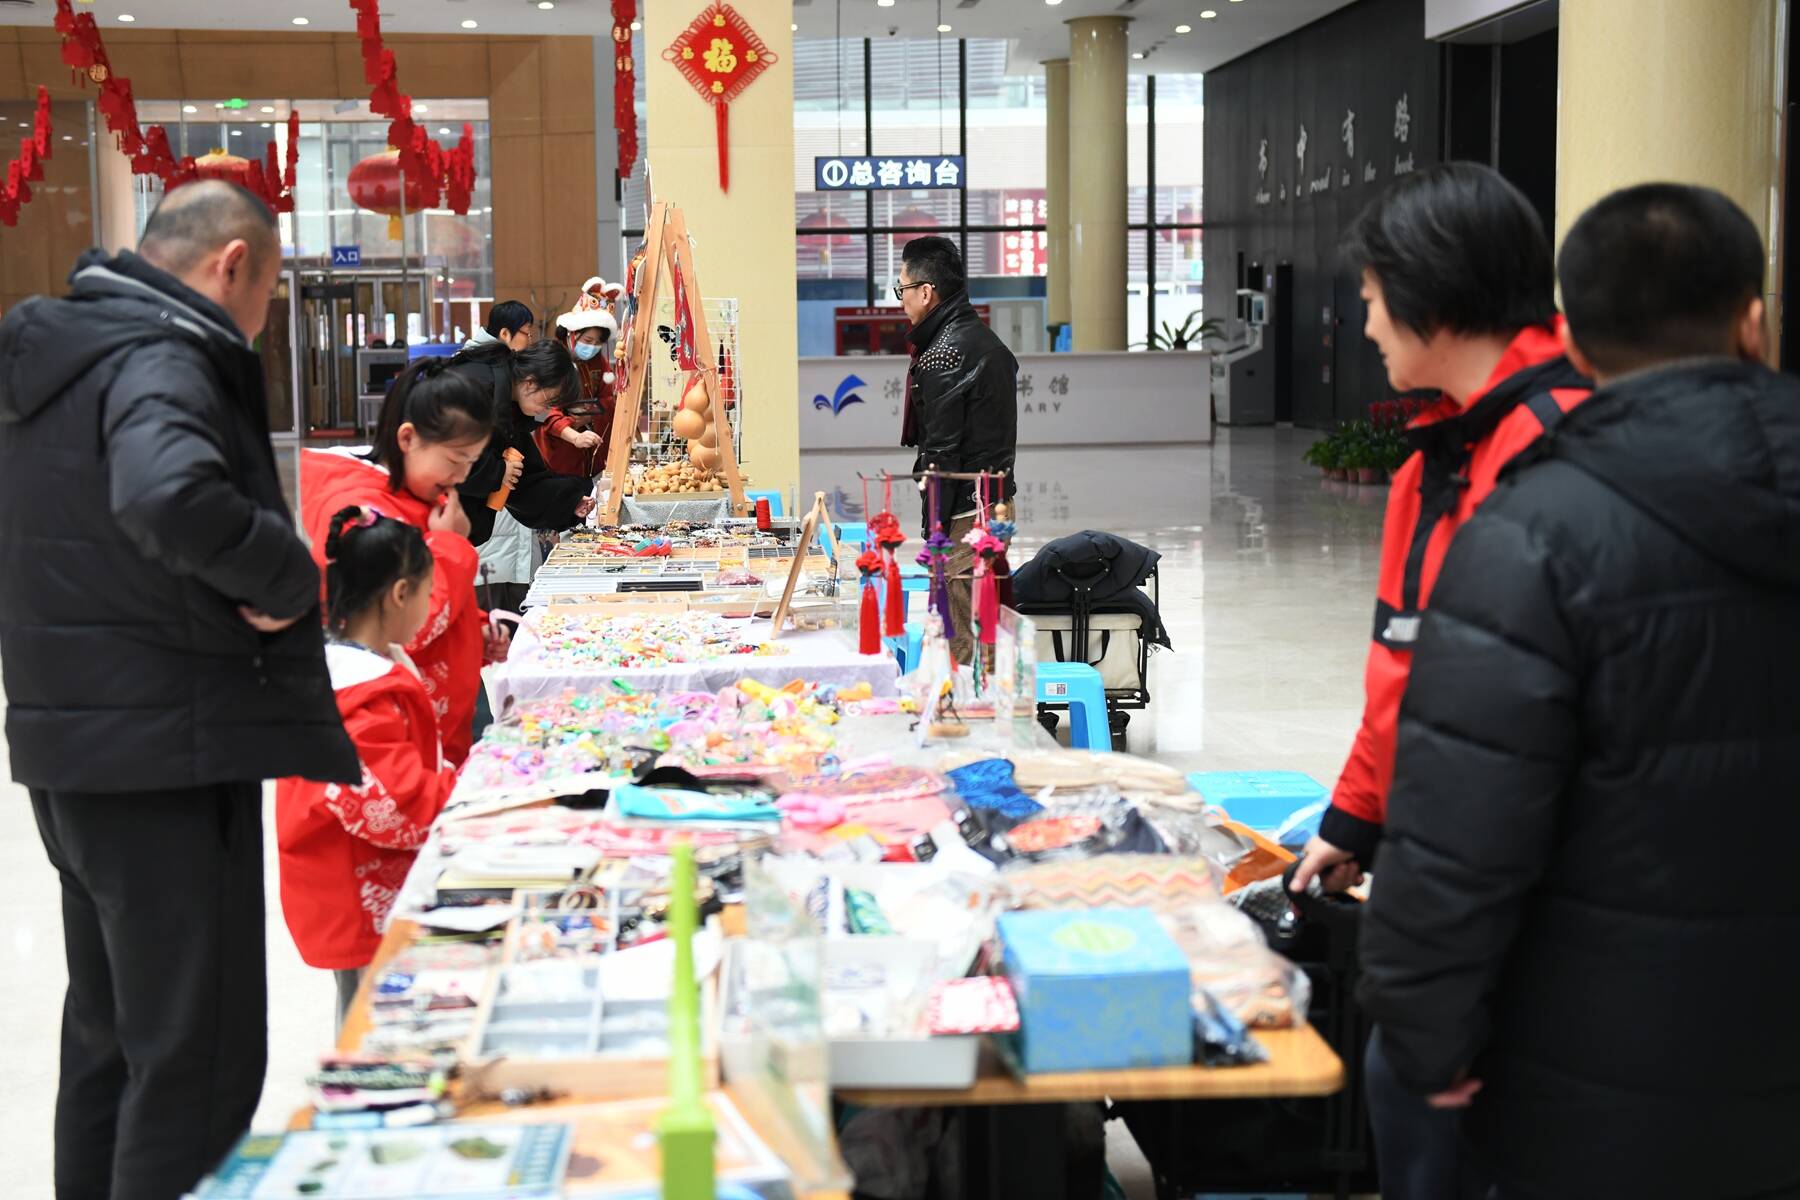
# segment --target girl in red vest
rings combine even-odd
[[[362,780],[353,787],[288,778],[278,783],[276,817],[284,914],[303,960],[337,974],[340,1022],[384,933],[390,911],[416,853],[454,786],[456,770],[444,759],[432,699],[402,646],[414,640],[434,609],[434,558],[417,528],[360,507],[348,507],[332,516],[322,548],[327,561],[327,660],[341,716],[362,763]]]
[[[300,455],[301,520],[323,575],[328,573],[324,548],[332,516],[348,506],[364,507],[412,526],[421,533],[436,565],[436,585],[427,619],[405,648],[419,668],[451,763],[460,765],[469,752],[482,665],[505,658],[507,635],[491,627],[478,601],[475,584],[479,556],[468,538],[470,526],[456,490],[487,445],[495,424],[492,396],[438,359],[421,359],[399,377],[385,403],[375,443],[366,454],[336,450],[306,450]],[[519,467],[508,464],[514,480]]]

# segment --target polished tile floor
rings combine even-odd
[[[1124,534],[1161,551],[1162,608],[1175,648],[1152,657],[1152,705],[1129,727],[1129,749],[1189,769],[1296,768],[1328,783],[1342,764],[1360,713],[1361,666],[1368,635],[1385,489],[1323,483],[1299,459],[1312,436],[1300,430],[1221,430],[1216,445],[1023,452],[1019,460],[1021,538],[1037,541],[1088,528]],[[7,782],[0,808],[0,928],[11,928],[10,947],[0,948],[0,1043],[13,1048],[0,1084],[0,1154],[6,1181],[0,1192],[24,1200],[51,1196],[51,1117],[64,972],[56,880],[45,860],[23,792]],[[300,963],[278,912],[271,836],[269,911],[270,1068],[258,1125],[279,1128],[303,1099],[302,1076],[332,1035],[333,981]],[[857,474],[906,467],[892,455],[808,454],[802,462],[803,492],[826,491],[840,519],[860,520],[864,495]],[[1133,1196],[1151,1194],[1128,1145],[1113,1146],[1117,1169]]]

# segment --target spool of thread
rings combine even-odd
[[[772,527],[772,518],[770,500],[765,497],[755,500],[755,515],[756,527],[759,531],[768,532]]]
[[[504,482],[501,487],[490,494],[487,499],[487,506],[490,510],[498,512],[504,509],[510,496],[513,484]],[[522,453],[514,448],[509,447],[502,452],[503,459],[509,463],[524,461]]]

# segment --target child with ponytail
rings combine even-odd
[[[436,586],[426,622],[406,648],[421,671],[451,763],[460,765],[469,752],[482,665],[506,657],[508,634],[488,622],[476,595],[477,553],[457,490],[488,445],[494,431],[495,415],[493,397],[447,366],[443,359],[421,358],[396,380],[383,406],[374,446],[364,455],[342,450],[304,450],[300,456],[300,516],[322,574],[327,574],[327,525],[337,513],[350,506],[371,508],[418,529],[436,564]]]
[[[362,763],[362,782],[349,787],[290,778],[278,783],[276,818],[284,915],[304,962],[337,974],[340,1021],[383,935],[390,910],[414,858],[455,785],[455,769],[445,761],[432,699],[403,647],[414,640],[435,607],[433,556],[418,528],[363,507],[348,507],[331,516],[322,549],[326,559],[327,660],[341,717]]]

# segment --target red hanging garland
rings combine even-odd
[[[633,172],[639,151],[636,126],[635,89],[635,60],[632,49],[632,23],[637,17],[637,0],[612,0],[612,35],[615,46],[614,69],[614,119],[617,142],[617,173],[619,180],[629,179]]]
[[[61,37],[61,58],[78,80],[97,84],[96,106],[121,151],[130,158],[134,175],[154,175],[162,180],[165,192],[198,178],[193,156],[174,157],[165,126],[140,127],[130,80],[115,74],[92,14],[74,12],[69,0],[56,0],[55,27]],[[251,162],[244,185],[276,213],[291,213],[294,209],[293,193],[298,152],[299,115],[290,113],[285,168],[279,170],[274,143],[268,146],[266,162]]]
[[[375,115],[389,118],[388,143],[397,150],[407,196],[422,185],[427,200],[425,207],[445,206],[459,215],[466,215],[471,204],[475,181],[473,128],[465,122],[459,142],[447,150],[413,120],[412,98],[398,89],[395,52],[385,46],[380,24],[379,0],[348,0],[357,17],[357,31],[364,65],[365,81],[370,88],[369,105]]]
[[[729,105],[757,77],[777,59],[739,13],[729,5],[714,1],[663,52],[663,58],[675,66],[703,98],[714,105],[720,186],[722,191],[729,191]]]
[[[42,161],[51,156],[51,124],[50,101],[47,89],[40,85],[37,90],[36,110],[32,137],[20,139],[19,155],[8,163],[4,180],[0,182],[0,223],[7,227],[16,227],[19,211],[33,196],[29,183],[43,180]]]

